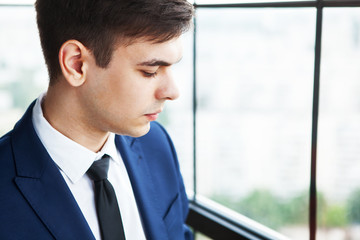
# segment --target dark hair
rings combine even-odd
[[[74,39],[79,41],[92,51],[98,66],[105,68],[111,60],[112,54],[115,47],[118,43],[125,44],[131,44],[132,40],[140,38],[150,41],[158,43],[164,42],[180,35],[189,29],[193,13],[193,6],[185,0],[37,0],[35,4],[37,15],[37,21],[43,53],[48,69],[51,85],[61,73],[61,69],[58,59],[58,54],[62,44],[68,40]]]

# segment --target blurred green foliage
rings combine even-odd
[[[360,224],[360,188],[351,193],[347,205],[348,205],[347,210],[347,214],[349,218],[349,220],[353,223]]]
[[[275,195],[270,191],[266,189],[258,189],[253,191],[243,198],[239,199],[222,194],[217,194],[212,196],[212,199],[258,222],[276,230],[284,226],[299,225],[308,225],[309,200],[309,196],[308,192],[303,192],[289,199],[283,199]],[[317,194],[317,216],[319,227],[329,228],[338,227],[343,227],[351,223],[352,224],[360,223],[360,188],[351,194],[348,201],[342,205],[334,204],[329,204],[326,200],[325,196],[321,192]]]
[[[334,206],[329,206],[325,212],[324,222],[324,226],[327,227],[343,227],[347,225],[349,221],[348,220],[346,213],[346,208],[345,206],[341,206],[333,205]]]
[[[241,199],[234,199],[230,197],[222,195],[215,195],[212,199],[244,215],[256,221],[276,230],[285,225],[290,225],[307,224],[308,214],[308,193],[302,193],[295,197],[289,200],[282,199],[276,196],[268,190],[264,189],[255,190],[245,197]]]

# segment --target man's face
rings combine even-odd
[[[96,66],[95,61],[91,62],[87,71],[86,81],[79,92],[83,111],[82,121],[90,130],[111,132],[138,137],[148,133],[150,126],[149,122],[156,119],[158,114],[162,111],[166,100],[173,100],[177,98],[179,93],[171,73],[171,66],[179,61],[182,56],[182,47],[180,38],[176,38],[163,43],[137,42],[128,46],[121,46],[115,50],[111,61],[107,68],[101,68]]]

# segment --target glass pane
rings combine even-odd
[[[20,118],[27,107],[42,91],[45,91],[48,81],[47,73],[41,50],[35,18],[35,12],[33,7],[0,7],[0,37],[0,73],[0,135],[4,134],[11,129],[12,129],[16,121]]]
[[[0,4],[34,4],[35,2],[35,0],[10,0],[12,1],[6,0],[0,0]]]
[[[179,160],[182,173],[187,190],[193,191],[193,114],[192,108],[193,82],[193,59],[192,61],[193,53],[193,32],[190,31],[183,36],[183,58],[179,63],[173,66],[173,75],[174,77],[180,92],[180,96],[177,100],[166,103],[164,111],[159,116],[159,121],[165,126],[171,137],[175,145]]]
[[[198,169],[197,176],[199,193],[235,210],[294,239],[308,239],[308,194],[310,174],[310,152],[315,30],[315,9],[198,9],[198,72],[197,153]]]
[[[333,8],[324,10],[323,29],[320,93],[320,108],[318,142],[318,190],[319,194],[318,205],[318,230],[317,239],[322,240],[334,239],[341,240],[351,240],[360,239],[360,176],[359,172],[360,166],[360,59],[360,8]]]

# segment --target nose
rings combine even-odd
[[[179,90],[174,80],[174,79],[170,70],[167,70],[163,76],[162,77],[159,87],[156,92],[156,96],[155,97],[160,100],[174,100],[178,98],[179,96]]]

